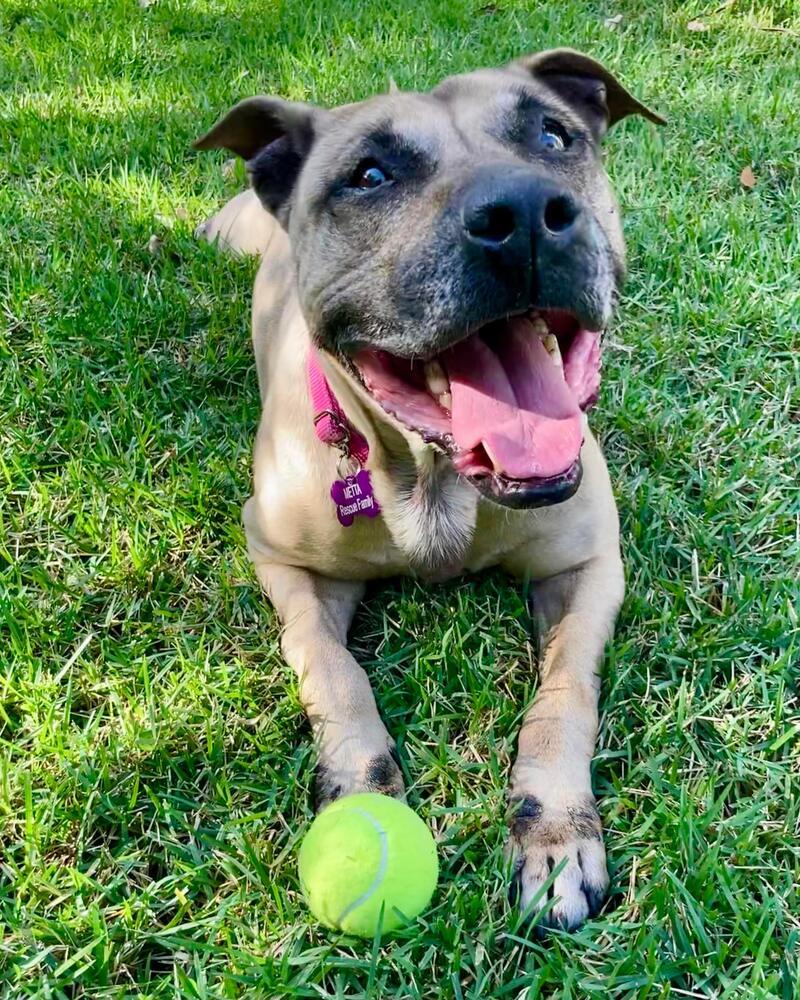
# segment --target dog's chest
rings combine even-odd
[[[393,541],[407,559],[411,569],[428,578],[443,578],[453,575],[462,569],[473,538],[477,516],[478,495],[472,487],[457,475],[447,460],[430,449],[422,458],[413,473],[409,470],[394,477],[392,494],[384,504],[384,516]]]

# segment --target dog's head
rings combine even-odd
[[[572,50],[562,49],[532,55],[503,67],[451,77],[426,94],[393,92],[329,111],[265,96],[242,101],[195,145],[200,149],[226,147],[247,160],[254,190],[288,230],[295,256],[300,303],[315,342],[339,362],[365,398],[404,428],[444,447],[458,470],[495,501],[524,507],[566,499],[579,485],[583,411],[594,401],[599,387],[600,337],[609,319],[624,272],[624,245],[616,203],[601,163],[600,142],[607,128],[631,113],[662,120],[640,103],[599,63]]]

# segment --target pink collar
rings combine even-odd
[[[365,466],[370,451],[366,438],[349,423],[323,372],[318,353],[312,344],[307,359],[307,378],[310,396],[314,412],[314,423],[316,434],[320,441],[339,450],[340,457],[337,469],[339,477],[332,482],[330,492],[339,522],[345,528],[352,526],[356,517],[376,518],[382,510],[374,494],[370,473]],[[356,468],[352,469],[354,459]]]
[[[322,370],[318,353],[312,345],[308,351],[307,366],[307,376],[309,391],[314,412],[314,424],[317,437],[324,443],[330,446],[337,447],[348,455],[353,455],[362,466],[366,463],[369,453],[369,447],[366,438],[349,423]]]

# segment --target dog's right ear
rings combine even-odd
[[[311,105],[263,96],[257,96],[242,101],[236,105],[208,132],[193,143],[194,148],[202,150],[218,148],[225,148],[246,160],[253,187],[265,207],[283,221],[287,216],[292,192],[305,159],[313,143],[316,130],[326,112]]]

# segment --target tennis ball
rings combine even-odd
[[[438,866],[435,843],[427,826],[413,810],[399,800],[377,793],[359,793],[340,798],[327,807],[316,817],[304,839],[299,852],[299,876],[308,905],[315,917],[328,927],[363,937],[374,937],[380,919],[383,932],[392,931],[417,916],[429,903],[437,882]]]

